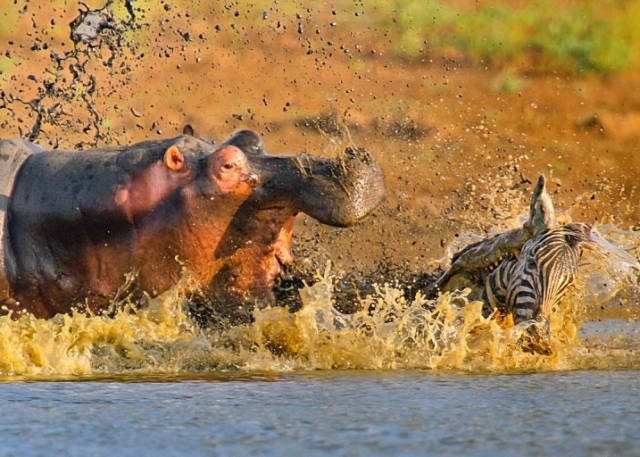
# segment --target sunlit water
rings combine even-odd
[[[3,455],[139,456],[144,455],[268,455],[273,456],[354,455],[444,455],[505,456],[538,455],[632,456],[640,454],[640,390],[639,371],[589,371],[520,375],[438,375],[431,372],[323,372],[311,374],[257,375],[242,378],[224,377],[178,382],[168,379],[157,382],[110,382],[10,383],[0,385],[0,397],[5,410],[0,419],[1,451]]]

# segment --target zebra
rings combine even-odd
[[[452,256],[450,268],[446,271],[434,282],[423,291],[426,297],[434,297],[437,293],[448,290],[457,276],[477,275],[491,270],[506,259],[513,258],[515,252],[520,251],[525,243],[556,224],[555,213],[551,199],[546,188],[546,178],[541,174],[532,195],[528,220],[522,226],[477,242],[466,247]]]
[[[464,286],[472,289],[470,297],[484,301],[483,314],[485,318],[492,316],[506,318],[516,324],[521,324],[526,330],[520,345],[524,351],[546,354],[551,354],[548,344],[550,333],[549,319],[577,274],[579,260],[584,248],[593,249],[600,239],[596,231],[590,225],[582,223],[559,224],[549,193],[546,188],[546,178],[541,174],[532,195],[528,220],[522,226],[472,244],[453,255],[450,268],[441,275],[424,293],[429,297]]]
[[[568,287],[573,282],[578,270],[578,262],[582,255],[583,249],[593,249],[597,236],[592,230],[592,226],[582,223],[572,223],[547,229],[525,243],[519,255],[503,261],[485,277],[483,300],[487,306],[484,312],[497,310],[503,314],[512,313],[515,324],[528,321],[541,321],[547,323],[552,312],[556,310]]]
[[[524,351],[550,355],[550,317],[557,309],[569,286],[573,283],[578,272],[578,264],[585,249],[614,255],[640,274],[640,262],[601,237],[595,228],[585,223],[567,223],[556,215],[551,198],[546,188],[546,178],[540,175],[532,195],[528,220],[521,226],[479,241],[467,246],[452,256],[450,267],[422,292],[428,298],[434,298],[440,293],[470,287],[469,299],[484,301],[482,311],[485,318],[493,317],[506,324],[512,323],[525,328],[519,345]]]

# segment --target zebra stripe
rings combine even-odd
[[[516,259],[509,259],[500,263],[487,278],[485,282],[484,300],[492,309],[496,308],[503,312],[507,312],[504,305],[506,304],[506,299],[510,278],[513,277],[513,270],[516,264]]]
[[[589,240],[590,227],[585,224],[569,224],[567,225],[548,229],[537,237],[526,242],[518,259],[504,261],[486,278],[484,295],[490,306],[504,312],[513,312],[515,323],[536,318],[540,315],[547,318],[560,301],[577,274],[577,266],[581,253],[581,243]]]

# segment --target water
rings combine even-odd
[[[140,456],[151,455],[267,455],[272,456],[355,455],[435,455],[514,456],[537,455],[631,456],[640,454],[640,383],[638,370],[624,371],[589,371],[520,375],[475,376],[424,372],[322,372],[303,374],[204,377],[200,379],[138,378],[133,383],[126,379],[95,382],[21,382],[0,384],[0,399],[5,411],[0,420],[0,455]]]
[[[482,319],[478,302],[467,303],[463,294],[439,299],[435,311],[425,311],[420,302],[404,303],[397,289],[381,287],[376,298],[379,312],[344,315],[332,309],[330,276],[300,291],[305,305],[296,315],[279,308],[256,312],[256,323],[207,334],[189,324],[172,296],[136,313],[122,312],[111,318],[76,314],[49,320],[0,318],[0,381],[0,397],[5,413],[0,418],[0,455],[140,456],[153,455],[271,455],[275,456],[354,455],[559,455],[640,455],[640,393],[638,349],[639,321],[616,319],[583,322],[576,334],[571,333],[572,320],[563,321],[566,332],[557,332],[553,357],[525,354],[514,345],[519,332]],[[397,314],[395,321],[389,319],[389,311]]]

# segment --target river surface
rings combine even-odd
[[[601,456],[605,455],[640,456],[640,371],[631,370],[506,375],[437,374],[429,371],[372,372],[320,372],[301,374],[236,376],[221,374],[198,377],[116,378],[94,382],[18,382],[0,384],[0,397],[5,413],[0,417],[1,455],[139,456],[150,455],[252,455],[287,456],[340,455],[439,455],[510,456],[543,455]]]
[[[552,341],[554,353],[550,356],[524,353],[517,345],[518,328],[503,328],[481,316],[479,302],[467,303],[464,295],[442,296],[429,312],[419,299],[407,304],[395,288],[378,291],[379,313],[341,314],[331,307],[329,282],[322,280],[300,291],[305,306],[295,315],[279,308],[257,312],[255,323],[209,334],[189,325],[172,300],[156,303],[137,313],[120,313],[110,318],[77,314],[49,320],[0,318],[0,405],[0,456],[51,455],[87,456],[248,455],[286,456],[431,455],[515,456],[563,455],[580,456],[640,456],[640,323],[631,319],[596,319],[574,326],[568,319]]]

